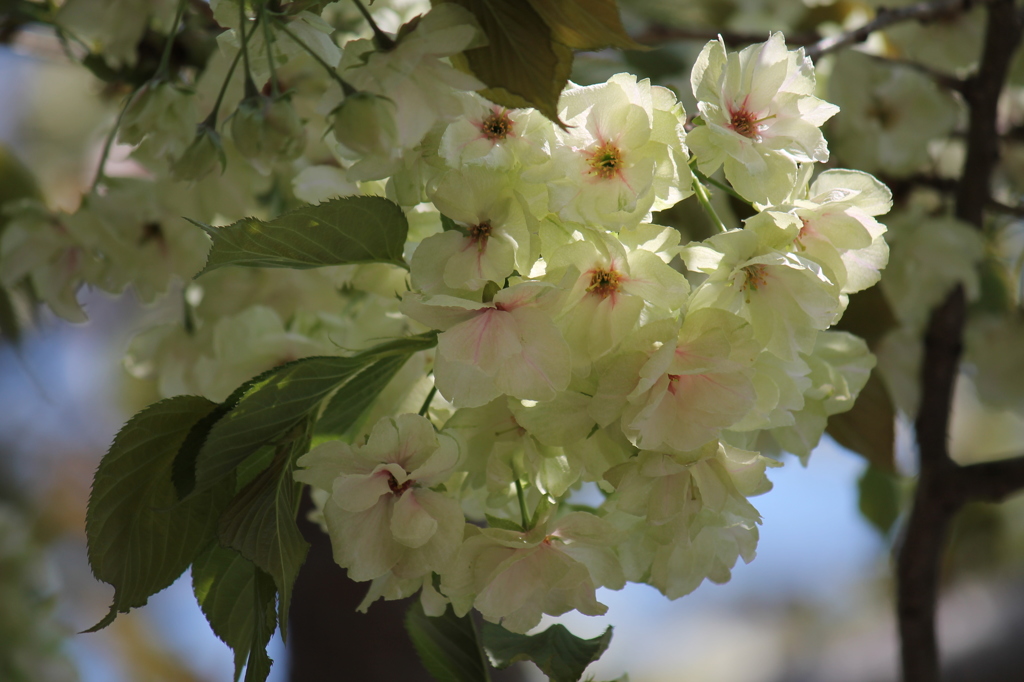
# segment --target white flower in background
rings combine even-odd
[[[295,479],[331,493],[323,511],[337,563],[348,570],[349,577],[357,581],[371,580],[391,574],[400,579],[410,579],[445,570],[453,559],[463,539],[465,520],[457,501],[431,488],[441,483],[455,470],[460,458],[458,443],[445,433],[437,434],[428,419],[412,414],[404,414],[394,418],[383,418],[375,425],[365,445],[355,445],[334,441],[320,445],[299,459]]]
[[[704,47],[692,71],[691,84],[702,122],[687,135],[687,142],[702,172],[709,175],[724,165],[725,177],[743,197],[760,204],[780,203],[788,195],[796,180],[797,163],[828,161],[828,148],[819,127],[839,111],[837,107],[814,96],[815,82],[813,66],[802,50],[787,51],[782,33],[775,33],[764,43],[750,46],[738,53],[727,54],[723,40],[711,41]]]
[[[977,266],[984,256],[986,247],[981,233],[969,224],[952,217],[931,218],[914,211],[896,214],[889,219],[890,260],[881,287],[892,310],[901,323],[914,329],[923,329],[932,310],[941,303],[955,286],[962,285],[969,301],[975,299],[980,291],[980,282]]]
[[[23,200],[4,207],[3,218],[7,221],[0,238],[0,282],[4,287],[11,288],[26,280],[32,285],[34,293],[59,316],[71,322],[85,322],[87,317],[76,297],[77,291],[84,283],[98,281],[103,264],[85,242],[67,228],[61,216],[50,214],[43,205],[33,200]]]
[[[848,50],[839,54],[829,81],[829,96],[845,111],[832,125],[835,140],[834,151],[841,162],[868,172],[880,172],[900,176],[912,174],[930,162],[929,142],[949,136],[957,122],[959,106],[952,96],[943,90],[928,76],[906,67],[880,63],[868,56]]]
[[[399,39],[389,51],[377,51],[371,40],[361,39],[346,44],[338,71],[343,78],[358,90],[388,98],[394,105],[394,143],[387,149],[365,154],[350,149],[346,156],[357,161],[349,168],[349,180],[381,179],[392,175],[402,167],[402,156],[417,146],[438,121],[450,121],[462,112],[460,92],[479,90],[485,86],[477,79],[450,66],[445,58],[477,45],[481,37],[469,12],[454,4],[447,3],[436,6],[420,18],[414,29]],[[370,130],[355,130],[343,133],[343,137],[354,139],[379,135],[379,124],[373,123]],[[384,126],[390,136],[390,120]]]
[[[547,183],[552,210],[566,220],[595,223],[610,228],[635,225],[645,219],[651,211],[668,208],[691,193],[683,126],[685,114],[671,91],[629,74],[617,74],[602,84],[566,89],[559,102],[559,110],[567,125],[567,130],[556,130],[557,144],[553,149],[550,165],[527,175],[527,179]]]
[[[132,155],[145,161],[154,160],[169,163],[179,158],[194,140],[198,121],[197,97],[168,81],[150,82],[141,88],[132,98],[124,114],[118,129],[118,137],[123,143],[140,146]]]
[[[622,569],[612,547],[619,537],[615,528],[599,517],[590,513],[572,512],[558,519],[544,518],[531,530],[524,532],[487,527],[471,533],[463,544],[452,570],[442,576],[442,590],[450,599],[457,615],[464,615],[474,606],[487,620],[500,624],[509,631],[523,633],[538,625],[543,614],[560,615],[574,609],[588,615],[602,615],[608,608],[596,600],[596,587],[621,589],[625,583]]]

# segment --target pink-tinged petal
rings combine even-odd
[[[429,487],[439,483],[450,474],[452,469],[458,464],[460,455],[458,445],[455,439],[447,434],[433,434],[437,447],[431,451],[429,457],[422,460],[421,464],[410,472],[409,476],[422,486]]]
[[[451,360],[478,366],[486,374],[493,374],[497,369],[500,362],[521,352],[522,348],[520,341],[516,323],[509,313],[495,308],[487,308],[478,312],[473,318],[455,326],[440,335],[438,341],[438,353]]]
[[[390,501],[384,500],[364,511],[352,514],[343,510],[331,500],[325,507],[324,512],[336,563],[348,570],[349,578],[358,581],[372,580],[387,573],[401,557],[404,548],[393,540],[390,528],[391,506]]]
[[[390,524],[391,532],[396,541],[407,547],[414,548],[420,547],[427,543],[435,533],[438,526],[437,521],[426,512],[419,502],[414,490],[408,490],[398,498],[394,506]]]
[[[391,494],[390,482],[392,478],[389,472],[383,470],[377,473],[369,475],[347,475],[338,477],[334,482],[332,490],[332,500],[342,509],[349,512],[361,512],[375,505],[382,496]]]

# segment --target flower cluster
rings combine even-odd
[[[760,451],[785,449],[806,458],[824,431],[828,416],[851,408],[875,361],[862,340],[831,329],[854,293],[875,284],[889,256],[880,217],[892,204],[888,189],[866,173],[833,169],[814,174],[829,153],[819,127],[839,109],[817,97],[813,66],[800,50],[787,50],[781,33],[733,55],[715,40],[700,53],[691,80],[698,111],[691,125],[673,91],[623,72],[594,85],[568,85],[558,104],[559,126],[533,110],[504,108],[477,94],[484,84],[452,66],[449,58],[483,42],[471,15],[454,3],[441,3],[384,40],[353,39],[340,49],[324,37],[320,18],[304,11],[247,33],[244,4],[211,2],[215,18],[226,26],[215,62],[192,88],[160,80],[134,94],[119,134],[148,178],[111,182],[72,216],[28,204],[14,214],[0,247],[5,286],[27,279],[59,315],[84,320],[74,292],[84,283],[116,292],[132,284],[146,301],[202,267],[202,233],[166,217],[180,213],[239,217],[247,206],[224,188],[244,186],[271,204],[295,197],[312,202],[354,194],[385,195],[404,209],[410,228],[404,254],[410,270],[379,264],[296,271],[216,271],[184,289],[185,321],[153,327],[135,339],[128,364],[135,375],[156,377],[163,394],[193,392],[221,401],[241,382],[267,368],[309,355],[339,354],[410,332],[437,330],[437,346],[403,368],[370,412],[375,419],[349,441],[324,442],[300,459],[296,479],[314,487],[337,563],[371,586],[364,604],[421,593],[426,613],[473,608],[512,631],[526,632],[546,614],[605,612],[595,590],[643,581],[676,599],[705,581],[725,582],[737,560],[754,558],[761,516],[747,499],[771,488],[764,472],[778,463]],[[655,224],[655,215],[694,195],[713,213],[704,182],[720,171],[753,216],[703,241],[686,243],[679,229]],[[234,66],[245,64],[245,92],[221,141],[218,112]],[[198,101],[215,98],[212,115],[197,125]],[[162,188],[207,176],[187,194]],[[572,496],[586,487],[599,502],[588,507]]]

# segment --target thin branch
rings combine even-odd
[[[930,2],[918,2],[907,6],[892,9],[883,7],[878,10],[874,19],[855,29],[838,35],[825,38],[807,48],[806,54],[815,60],[821,56],[864,41],[873,33],[898,23],[915,20],[923,23],[932,20],[967,12],[975,6],[991,4],[997,0],[934,0]]]
[[[1024,454],[1013,458],[961,467],[957,476],[958,489],[965,501],[999,502],[1016,493],[1024,491]]]
[[[645,30],[634,37],[634,41],[651,46],[678,41],[692,41],[705,42],[721,38],[728,47],[740,47],[765,41],[769,37],[769,32],[745,32],[731,31],[712,28],[692,28],[674,27],[657,24],[649,24]],[[821,39],[818,34],[810,32],[786,34],[786,44],[792,46],[805,46],[817,43]]]

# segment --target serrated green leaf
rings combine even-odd
[[[624,29],[615,0],[528,0],[530,5],[541,17],[552,31],[553,39],[571,48],[579,50],[596,50],[608,47],[630,50],[643,50],[647,48],[633,40]]]
[[[309,548],[295,522],[302,485],[294,481],[295,460],[308,450],[311,424],[307,423],[296,428],[301,432],[278,446],[271,464],[260,473],[234,497],[221,516],[219,534],[221,544],[235,549],[251,562],[271,576],[279,594],[282,636],[285,638],[292,586]]]
[[[558,125],[563,125],[558,116],[557,106],[559,97],[568,80],[572,68],[573,54],[570,48],[555,40],[551,30],[540,15],[528,3],[508,0],[445,0],[459,5],[473,13],[488,41],[486,46],[467,50],[453,59],[453,63],[469,71],[489,87],[479,94],[500,105],[512,108],[533,107]]]
[[[219,420],[228,414],[254,385],[265,381],[275,373],[278,368],[273,368],[245,382],[231,393],[226,400],[216,406],[212,411],[193,426],[179,449],[174,461],[172,475],[174,484],[180,498],[183,498],[194,489],[196,480],[196,462],[210,432]]]
[[[262,446],[278,441],[303,420],[318,410],[323,400],[340,387],[345,386],[366,369],[387,358],[407,358],[416,352],[436,346],[436,334],[430,333],[386,342],[353,356],[345,357],[311,357],[291,362],[263,375],[261,380],[251,383],[235,406],[212,427],[196,459],[197,488],[201,489],[231,475],[246,458]],[[361,391],[353,391],[353,395],[373,398]],[[355,410],[359,406],[349,404],[349,410]]]
[[[873,466],[869,466],[858,480],[858,505],[861,513],[883,536],[887,535],[898,517],[900,512],[901,493],[897,476],[881,470]]]
[[[95,577],[116,587],[110,613],[94,630],[109,624],[116,614],[145,604],[150,596],[171,584],[189,565],[198,553],[214,537],[218,517],[230,497],[230,490],[223,485],[216,485],[183,501],[179,501],[171,477],[172,464],[179,448],[192,426],[216,407],[215,403],[197,396],[179,396],[153,404],[133,417],[116,436],[110,449],[101,461],[94,479],[86,519],[89,562]]]
[[[243,667],[248,662],[246,682],[263,682],[269,673],[272,662],[265,650],[276,627],[275,598],[276,592],[272,578],[235,550],[223,547],[214,541],[192,564],[192,578],[195,597],[215,634],[234,651],[235,679],[239,679]]]
[[[417,600],[411,606],[405,617],[405,625],[419,657],[428,671],[437,682],[489,682],[490,678],[475,626],[469,615],[459,618],[449,606],[441,617],[429,617],[424,613],[421,603]]]
[[[602,655],[610,643],[613,628],[609,626],[602,635],[592,639],[580,639],[559,623],[533,636],[512,633],[498,625],[485,622],[481,633],[484,646],[494,665],[500,669],[507,667],[516,661],[531,660],[554,682],[577,682],[582,676],[587,666]]]
[[[409,355],[395,355],[384,357],[363,369],[360,373],[338,390],[330,399],[316,426],[317,435],[328,434],[340,435],[347,432],[369,408],[378,396],[404,365],[408,361]]]
[[[329,200],[321,204],[301,207],[267,221],[251,218],[245,218],[225,227],[217,228],[189,219],[209,235],[213,243],[206,265],[197,277],[216,268],[230,265],[254,267],[278,267],[302,269],[333,265],[381,262],[408,268],[403,258],[403,251],[408,231],[408,221],[398,205],[382,197],[368,196],[356,196]]]

